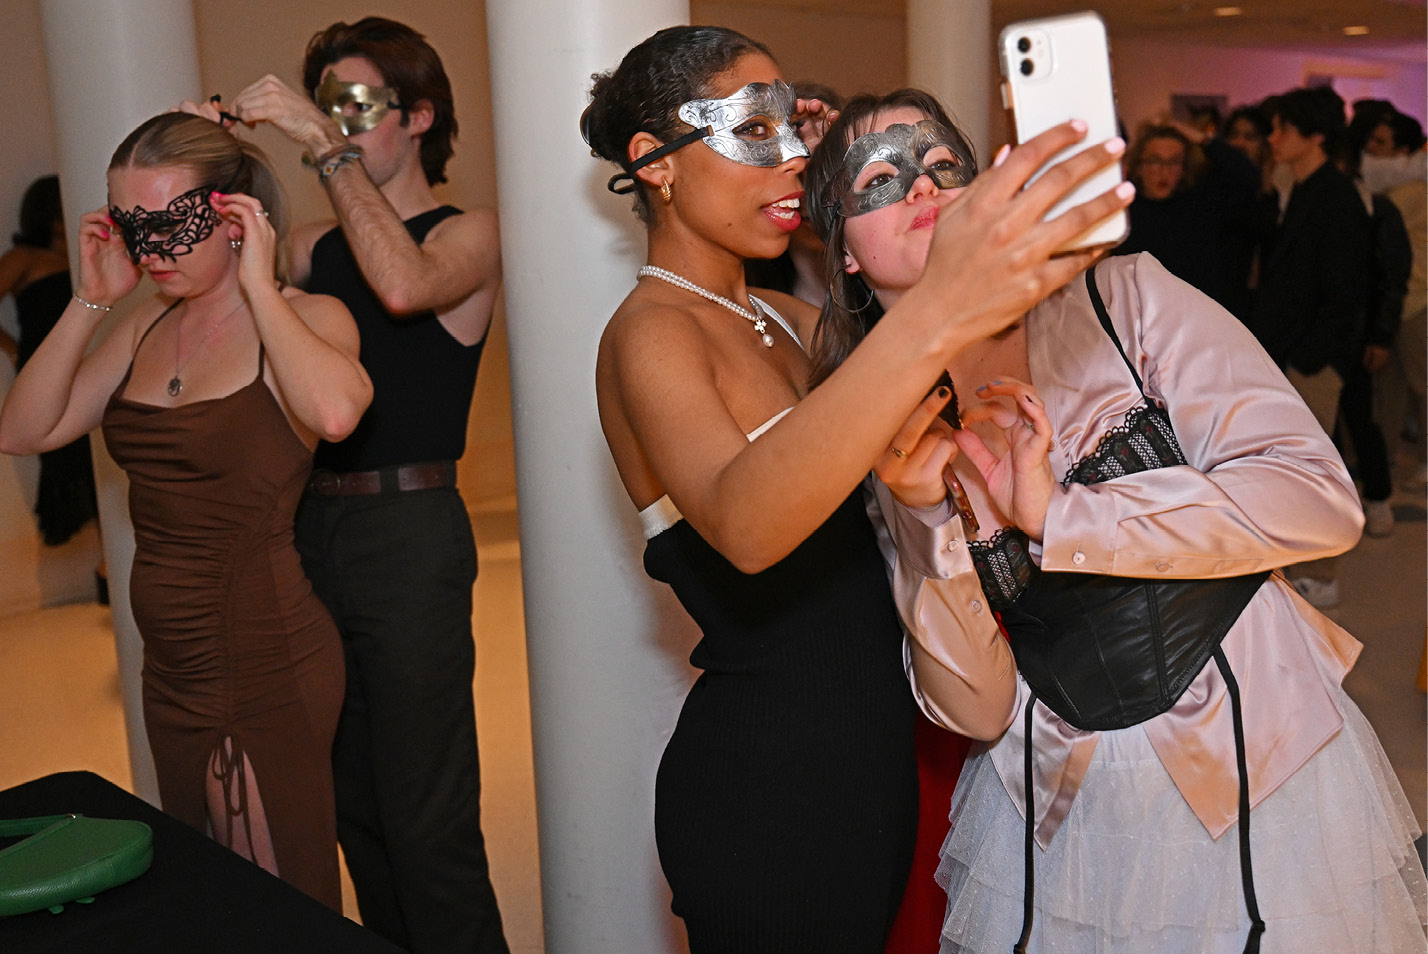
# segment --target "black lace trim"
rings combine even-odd
[[[1029,539],[1023,531],[1016,527],[1000,528],[989,541],[970,541],[967,545],[984,593],[994,609],[1003,610],[1011,606],[1030,582],[1034,569],[1029,553]]]
[[[1074,483],[1089,485],[1131,474],[1169,466],[1183,465],[1187,463],[1174,432],[1168,413],[1164,408],[1147,401],[1131,409],[1125,416],[1124,423],[1112,428],[1102,436],[1095,450],[1072,466],[1063,480],[1063,485]]]

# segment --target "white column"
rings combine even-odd
[[[631,212],[631,199],[607,193],[604,183],[617,169],[592,157],[577,128],[592,73],[614,68],[627,50],[660,28],[689,21],[686,0],[487,0],[511,371],[546,941],[548,954],[654,954],[681,949],[683,931],[668,910],[668,891],[657,862],[653,838],[653,791],[656,766],[692,676],[686,658],[698,634],[665,588],[647,579],[641,565],[643,545],[632,504],[621,489],[598,424],[593,383],[598,338],[608,317],[631,288],[645,253],[644,233]]]
[[[58,147],[58,172],[62,183],[68,232],[75,235],[81,213],[105,205],[107,192],[105,172],[114,149],[139,122],[201,93],[192,0],[42,0],[43,31]],[[107,568],[135,793],[157,805],[158,793],[141,711],[139,676],[142,660],[142,645],[130,611],[128,586],[134,546],[127,505],[127,481],[97,439],[94,443],[100,519]],[[77,255],[77,243],[71,241],[71,256]]]
[[[907,0],[907,40],[909,85],[934,92],[972,142],[984,167],[989,161],[990,117],[997,95],[995,40],[991,32],[990,0]]]

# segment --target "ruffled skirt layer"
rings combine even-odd
[[[1078,796],[1047,851],[1035,850],[1035,923],[1028,950],[1036,954],[1242,954],[1249,925],[1242,889],[1236,828],[1212,841],[1163,768],[1141,727],[1102,733]],[[1421,831],[1374,732],[1353,702],[1341,693],[1344,729],[1251,813],[1254,883],[1267,929],[1262,940],[1262,954],[1424,953],[1427,884],[1413,841]],[[968,760],[952,802],[951,823],[936,879],[950,894],[941,947],[943,954],[1008,954],[1021,931],[1025,824],[984,750]]]

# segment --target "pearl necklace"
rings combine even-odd
[[[678,287],[699,295],[710,301],[723,306],[749,321],[760,336],[765,347],[772,348],[774,344],[774,336],[766,331],[766,319],[762,309],[753,297],[749,295],[749,302],[754,310],[744,308],[732,300],[716,294],[673,272],[651,265],[646,265],[639,269],[639,276],[655,277]]]

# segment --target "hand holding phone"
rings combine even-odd
[[[1118,135],[1105,24],[1094,11],[1011,23],[1000,33],[999,48],[1004,103],[1012,112],[1017,143],[1022,143],[1052,127],[1072,119],[1082,119],[1089,127],[1085,139],[1055,155],[1033,175],[1028,185],[1054,165],[1076,153]],[[1128,235],[1128,219],[1123,209],[1096,224],[1063,247],[1061,252],[1117,245]],[[1109,166],[1085,181],[1049,210],[1047,220],[1116,187],[1124,178],[1119,164]]]

